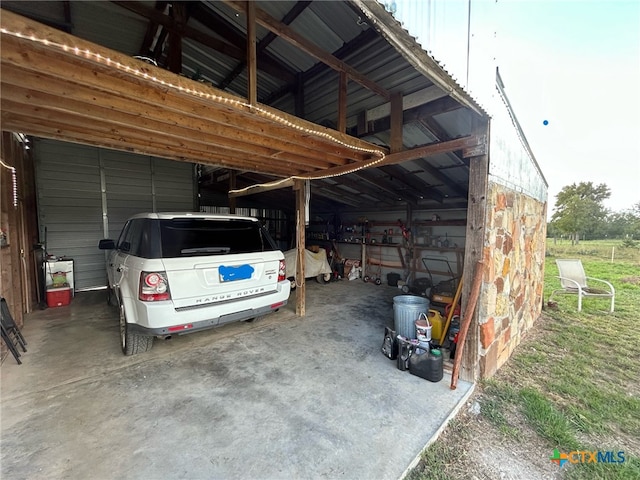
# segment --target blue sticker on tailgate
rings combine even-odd
[[[251,278],[254,269],[251,265],[245,264],[247,265],[233,266],[219,266],[219,272],[221,279],[223,282],[247,279]]]

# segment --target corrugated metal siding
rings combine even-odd
[[[83,38],[95,43],[103,45],[120,52],[130,55],[137,55],[145,35],[148,21],[140,16],[109,2],[96,1],[98,2],[70,2],[73,27],[73,35]],[[148,2],[148,7],[153,8],[155,2]]]
[[[98,242],[103,236],[102,205],[98,148],[52,141],[36,139],[33,143],[37,180],[40,241],[45,242],[48,253],[57,256],[66,256],[74,259],[74,278],[75,288],[105,284],[104,254],[97,249]]]
[[[115,151],[101,150],[101,160],[103,167],[106,185],[108,232],[108,238],[117,238],[126,220],[131,216],[137,213],[154,211],[153,189],[151,179],[151,166],[150,157]]]
[[[195,187],[194,178],[194,165],[190,163],[182,163],[159,158],[152,158],[153,168],[153,179],[156,207],[156,211],[192,211],[194,208],[194,191]]]
[[[74,259],[74,273],[75,287],[80,290],[104,285],[106,276],[104,253],[97,248],[99,240],[104,238],[103,208],[106,210],[108,237],[116,239],[126,219],[136,213],[154,211],[192,211],[194,199],[193,164],[62,142],[40,139],[35,139],[33,143],[38,187],[38,209],[41,242],[45,240],[45,226],[48,253],[57,256],[66,256]],[[101,173],[104,178],[106,205],[103,206]]]

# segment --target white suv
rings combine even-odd
[[[121,345],[124,354],[130,355],[150,350],[154,336],[166,338],[172,335],[190,333],[235,321],[248,320],[276,311],[287,303],[290,292],[290,283],[286,277],[286,267],[283,254],[256,218],[231,215],[219,215],[199,213],[147,213],[134,216],[127,221],[116,243],[108,238],[100,241],[99,249],[111,250],[107,262],[109,302],[119,307]]]

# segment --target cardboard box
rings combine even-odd
[[[65,306],[70,304],[71,298],[71,287],[64,287],[62,288],[50,288],[46,290],[47,304],[49,308],[56,307]]]

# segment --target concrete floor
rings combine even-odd
[[[251,479],[307,478],[398,479],[453,412],[462,405],[474,386],[461,380],[452,392],[448,372],[440,383],[432,383],[400,370],[379,352],[385,326],[393,326],[393,297],[400,293],[396,288],[346,280],[322,286],[310,280],[307,287],[307,315],[303,319],[294,315],[295,293],[284,310],[251,324],[240,323],[156,343],[150,352],[129,358],[120,353],[116,310],[106,306],[105,292],[78,293],[70,306],[37,311],[27,316],[24,333],[29,345],[20,367],[9,354],[1,368],[1,478],[38,478]]]

